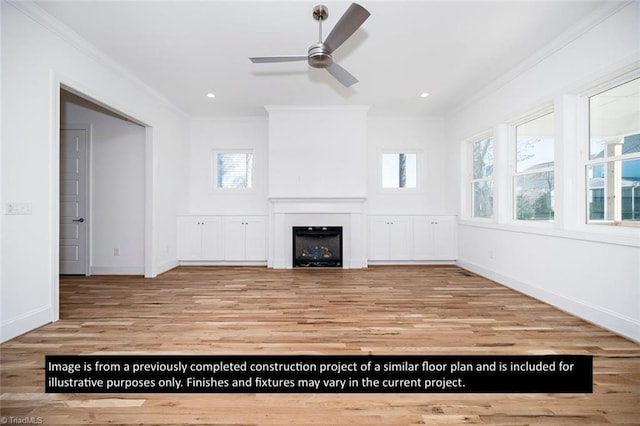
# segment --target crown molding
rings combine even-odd
[[[364,105],[265,105],[264,107],[268,112],[281,111],[360,111],[367,112],[371,107]]]
[[[510,82],[522,75],[567,46],[601,23],[625,8],[634,2],[634,0],[627,0],[620,2],[607,2],[601,7],[591,13],[567,30],[554,40],[546,45],[530,56],[525,61],[508,71],[460,104],[444,115],[447,121],[469,106],[504,87]]]
[[[134,83],[171,110],[185,118],[190,118],[187,114],[170,101],[113,59],[101,51],[95,46],[87,41],[74,31],[49,14],[43,9],[31,1],[7,0],[1,0],[6,4],[10,5],[41,26],[70,45],[82,54],[97,62],[117,75]]]

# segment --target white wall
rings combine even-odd
[[[447,138],[451,153],[449,167],[461,170],[450,193],[461,202],[458,252],[460,265],[636,340],[640,340],[640,231],[636,228],[589,226],[584,224],[584,166],[581,155],[586,145],[586,137],[580,126],[585,122],[579,96],[590,87],[603,82],[617,73],[640,67],[640,3],[633,2],[573,39],[567,39],[518,75],[514,75],[490,92],[471,101],[447,120]],[[556,122],[556,216],[554,224],[519,223],[510,219],[509,174],[503,153],[509,141],[502,125],[545,104],[555,105],[555,114],[562,118]],[[494,220],[486,222],[469,219],[469,191],[467,161],[460,156],[467,152],[467,140],[477,134],[496,128],[496,177],[494,192],[499,199]]]
[[[90,126],[90,214],[88,222],[90,229],[90,274],[144,274],[145,188],[145,131],[143,127],[119,117],[114,114],[65,91],[61,100],[61,126],[65,128],[80,124]],[[118,256],[113,252],[118,248]]]
[[[268,214],[267,192],[268,188],[268,122],[266,117],[263,118],[197,119],[191,121],[190,161],[189,170],[189,214]],[[236,190],[216,189],[213,179],[212,168],[213,154],[215,150],[224,150],[227,149],[245,149],[252,150],[254,155],[253,186],[250,190]]]
[[[367,209],[369,214],[454,214],[456,205],[452,203],[448,206],[445,202],[446,187],[443,183],[443,177],[446,173],[445,153],[446,149],[444,127],[444,121],[439,119],[389,118],[368,118],[367,123]],[[416,189],[381,189],[381,158],[382,150],[417,150],[422,157]]]
[[[268,107],[269,115],[269,197],[365,197],[366,191],[366,108],[355,107]]]
[[[185,116],[137,80],[30,4],[2,2],[2,170],[2,202],[23,201],[32,203],[32,215],[3,215],[0,338],[4,341],[57,318],[58,176],[58,131],[59,87],[61,83],[148,125],[145,158],[147,218],[145,222],[148,250],[145,269],[148,275],[152,276],[177,264],[175,218],[177,213],[186,212],[187,197],[188,121]]]

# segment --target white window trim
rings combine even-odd
[[[222,192],[226,194],[231,194],[235,193],[240,194],[245,194],[254,191],[256,184],[255,179],[255,155],[254,150],[250,148],[246,149],[221,149],[215,148],[211,150],[210,159],[211,164],[210,187],[213,192]],[[253,161],[251,175],[252,179],[250,187],[242,188],[222,188],[217,186],[217,176],[218,172],[217,163],[217,154],[233,154],[235,153],[240,154],[251,154]]]
[[[589,219],[589,190],[588,167],[605,163],[634,159],[640,159],[640,153],[634,153],[608,157],[601,159],[590,159],[590,111],[589,104],[590,98],[611,89],[636,79],[640,78],[640,69],[635,69],[596,85],[581,93],[579,101],[581,114],[584,118],[580,121],[580,135],[579,144],[581,148],[581,176],[583,196],[584,225],[588,228],[597,227],[616,227],[620,226],[626,228],[636,228],[640,227],[640,221],[620,220],[621,221],[607,219],[601,220],[593,220]]]
[[[508,164],[510,176],[509,183],[510,203],[509,218],[509,222],[515,224],[529,226],[549,227],[556,220],[531,220],[517,219],[516,181],[517,177],[530,174],[534,174],[550,172],[554,172],[554,182],[556,172],[555,161],[555,146],[554,149],[554,167],[549,167],[536,169],[532,171],[525,171],[517,172],[517,163],[516,159],[517,151],[517,127],[540,118],[549,114],[554,114],[555,121],[555,109],[553,104],[549,104],[532,112],[522,116],[515,120],[509,123],[508,157],[509,159]],[[557,142],[557,130],[554,126],[554,146]],[[556,198],[555,203],[559,202]]]
[[[378,153],[378,165],[377,169],[378,181],[378,189],[381,193],[390,194],[411,194],[421,193],[424,189],[423,179],[424,173],[424,150],[413,148],[401,149],[403,148],[381,148]],[[401,154],[399,153],[410,154],[416,154],[416,187],[414,188],[407,187],[401,188],[397,188],[383,187],[383,163],[382,158],[384,154]]]

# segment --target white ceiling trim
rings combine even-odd
[[[576,24],[568,29],[553,41],[545,46],[537,52],[530,56],[522,63],[495,80],[480,91],[470,97],[465,101],[444,114],[445,119],[449,119],[470,105],[497,91],[512,81],[533,68],[538,64],[564,48],[593,28],[626,7],[633,3],[633,0],[628,0],[624,2],[615,2],[607,3],[597,10],[593,12]]]
[[[177,113],[185,118],[189,118],[189,115],[122,66],[79,35],[74,31],[50,15],[36,4],[15,0],[4,0],[6,4],[10,5],[41,26],[70,45],[82,54],[97,62],[118,75],[136,84],[158,100],[164,106],[170,108],[173,112]]]

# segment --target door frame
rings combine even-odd
[[[49,180],[50,207],[50,245],[49,268],[51,275],[50,294],[51,322],[59,321],[60,292],[59,287],[59,269],[60,175],[60,91],[64,90],[70,92],[104,108],[108,109],[145,128],[145,176],[144,180],[145,196],[144,269],[144,277],[151,278],[157,276],[154,253],[154,231],[156,227],[153,212],[153,207],[155,200],[154,194],[156,182],[154,170],[154,149],[153,128],[148,124],[130,114],[123,112],[127,108],[114,106],[119,104],[113,100],[107,101],[100,101],[109,97],[97,94],[92,90],[72,79],[64,77],[52,70],[50,74],[50,90],[51,132]]]
[[[91,276],[90,264],[91,256],[91,245],[93,234],[92,220],[91,222],[93,199],[92,201],[93,192],[91,191],[92,179],[92,172],[91,168],[92,162],[92,126],[87,123],[71,123],[63,127],[64,126],[60,126],[59,133],[65,130],[84,130],[86,133],[86,148],[87,152],[86,159],[86,181],[84,198],[85,210],[85,219],[87,228],[85,234],[85,249],[84,276]],[[58,200],[60,197],[59,188],[58,190]],[[60,147],[58,144],[58,153],[60,153]],[[61,160],[59,155],[59,165]],[[59,243],[59,234],[58,236],[58,245]],[[59,224],[59,215],[58,222]]]

